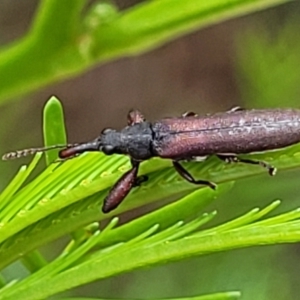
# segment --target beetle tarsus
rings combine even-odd
[[[182,177],[189,182],[195,184],[200,185],[204,185],[208,186],[214,190],[216,189],[217,185],[214,183],[209,181],[203,180],[195,180],[191,174],[178,162],[177,161],[173,161],[173,165],[175,169],[178,173]]]
[[[258,165],[262,166],[264,168],[268,170],[269,175],[274,176],[276,173],[277,169],[271,165],[263,161],[247,159],[239,158],[238,156],[232,155],[227,155],[219,154],[216,156],[222,160],[228,163],[242,163]]]

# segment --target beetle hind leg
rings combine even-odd
[[[142,176],[138,176],[135,180],[133,186],[133,187],[137,187],[141,186],[141,184],[147,181],[148,181],[148,176],[144,175],[140,175]]]
[[[195,180],[191,174],[178,162],[177,161],[173,161],[173,165],[175,169],[181,177],[182,177],[189,182],[195,184],[204,185],[208,186],[214,190],[216,189],[216,184],[212,182],[204,180]]]
[[[102,213],[107,213],[118,207],[127,195],[134,187],[138,186],[149,178],[146,176],[137,176],[140,162],[131,159],[132,168],[128,171],[122,175],[112,188],[109,193],[104,200],[102,208]]]
[[[234,155],[218,154],[217,157],[222,160],[228,163],[242,163],[259,165],[268,170],[269,175],[274,176],[276,173],[277,169],[271,165],[263,161],[247,159],[240,158]]]

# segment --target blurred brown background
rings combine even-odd
[[[125,58],[96,68],[75,78],[53,85],[1,107],[1,113],[7,117],[1,121],[10,124],[1,136],[1,152],[15,149],[42,145],[41,123],[42,107],[51,95],[56,95],[64,104],[69,143],[87,140],[99,134],[102,128],[107,126],[119,128],[125,125],[127,111],[132,108],[139,108],[149,120],[178,115],[187,110],[203,113],[225,110],[235,105],[248,107],[265,106],[256,99],[252,102],[244,97],[247,78],[243,76],[239,53],[243,38],[249,31],[254,32],[267,31],[271,39],[277,40],[279,34],[287,22],[299,19],[300,2],[296,1],[279,7],[210,27],[181,38],[149,53],[133,58]],[[299,267],[298,245],[288,246],[275,246],[270,248],[247,249],[218,254],[149,270],[143,270],[102,282],[92,284],[77,290],[78,295],[94,295],[105,297],[129,297],[133,298],[162,297],[171,297],[230,290],[242,290],[245,294],[244,299],[297,299],[299,281],[298,277]],[[296,204],[283,206],[283,209],[293,207],[299,202],[298,191],[292,190],[288,184],[298,173],[289,172],[271,180],[268,176],[245,180],[225,199],[220,200],[220,210],[224,210],[225,219],[251,209],[257,204],[264,205],[279,197],[298,200]],[[19,1],[1,0],[0,5],[0,45],[4,45],[23,36],[29,28],[39,1],[27,0]],[[20,164],[16,162],[14,171],[2,163],[1,189],[7,184]],[[139,1],[121,1],[114,1],[123,10]],[[286,187],[283,192],[268,187],[281,183]],[[290,106],[287,98],[281,104],[274,100],[274,106]],[[250,185],[252,189],[246,193],[244,187]],[[297,106],[297,101],[291,101],[291,106]],[[294,37],[297,41],[300,36],[299,32]]]
[[[239,90],[242,79],[237,75],[236,64],[237,38],[242,36],[244,31],[257,27],[267,28],[275,34],[280,22],[284,23],[299,6],[296,2],[289,4],[207,28],[176,40],[160,48],[135,58],[124,58],[108,64],[100,66],[78,77],[48,87],[33,94],[23,96],[21,100],[7,106],[12,119],[16,113],[20,122],[15,123],[6,139],[5,148],[12,149],[25,146],[23,140],[30,140],[27,135],[38,135],[41,122],[41,115],[42,107],[51,95],[56,95],[64,104],[69,137],[70,142],[81,141],[98,135],[103,127],[110,126],[119,128],[125,125],[127,111],[132,108],[138,108],[151,120],[167,116],[179,115],[188,110],[202,113],[225,110],[235,105],[244,105]],[[29,28],[39,1],[27,1],[14,2],[7,0],[1,0],[0,5],[0,45],[4,45],[23,36]],[[123,1],[114,1],[122,10],[142,1],[127,0]],[[23,129],[27,129],[21,143],[15,140],[16,133]],[[25,112],[21,116],[19,111],[20,105]],[[38,138],[33,142],[40,144],[42,139]]]
[[[135,58],[125,58],[96,68],[76,78],[49,87],[34,94],[27,95],[23,102],[31,102],[25,114],[21,118],[22,127],[29,127],[30,135],[40,126],[42,106],[51,95],[57,95],[62,101],[65,107],[66,119],[70,141],[80,141],[97,135],[104,126],[122,127],[125,123],[127,111],[131,108],[137,108],[144,112],[148,119],[156,119],[166,116],[178,115],[187,110],[191,110],[201,113],[211,112],[217,110],[224,110],[240,102],[240,97],[234,71],[234,42],[236,30],[242,26],[248,27],[252,17],[248,17],[229,22],[200,31],[179,39],[151,52]],[[12,41],[24,35],[28,29],[36,8],[38,1],[22,1],[17,3],[6,0],[0,3],[0,43],[4,44]],[[116,1],[120,7],[125,8],[139,1]],[[17,145],[12,137],[7,137],[7,146],[10,150]],[[13,111],[19,110],[20,102],[16,102]],[[35,118],[26,119],[26,115],[35,116]],[[18,124],[12,130],[21,130]],[[272,12],[263,12],[267,15]]]

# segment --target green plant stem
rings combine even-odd
[[[87,14],[87,22],[81,19],[81,14],[86,1],[82,0],[63,1],[57,0],[45,0],[42,1],[31,30],[25,38],[2,50],[0,54],[0,103],[6,101],[10,97],[15,97],[54,82],[83,72],[92,67],[97,63],[102,63],[125,56],[137,55],[150,50],[178,37],[201,28],[240,16],[288,2],[291,0],[212,0],[208,1],[198,0],[191,1],[173,0],[147,1],[133,7],[121,13],[112,13],[113,9],[102,9],[104,4],[107,8],[107,3],[98,4],[104,12],[98,15],[94,13],[93,23],[87,25],[91,15]]]
[[[62,73],[66,73],[69,57],[64,57],[63,65],[60,65],[60,58],[66,54],[66,49],[72,49],[78,34],[80,13],[86,1],[82,0],[63,1],[57,0],[42,0],[37,12],[36,17],[31,30],[24,38],[3,49],[0,55],[0,76],[1,80],[0,87],[0,97],[2,100],[7,97],[25,93],[26,92],[40,87],[50,82],[54,78],[59,79]]]

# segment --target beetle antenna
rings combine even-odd
[[[9,152],[5,154],[2,156],[2,160],[10,160],[19,158],[24,157],[35,154],[39,152],[45,152],[49,150],[73,147],[78,144],[58,144],[56,145],[55,145],[44,147],[31,148]]]

